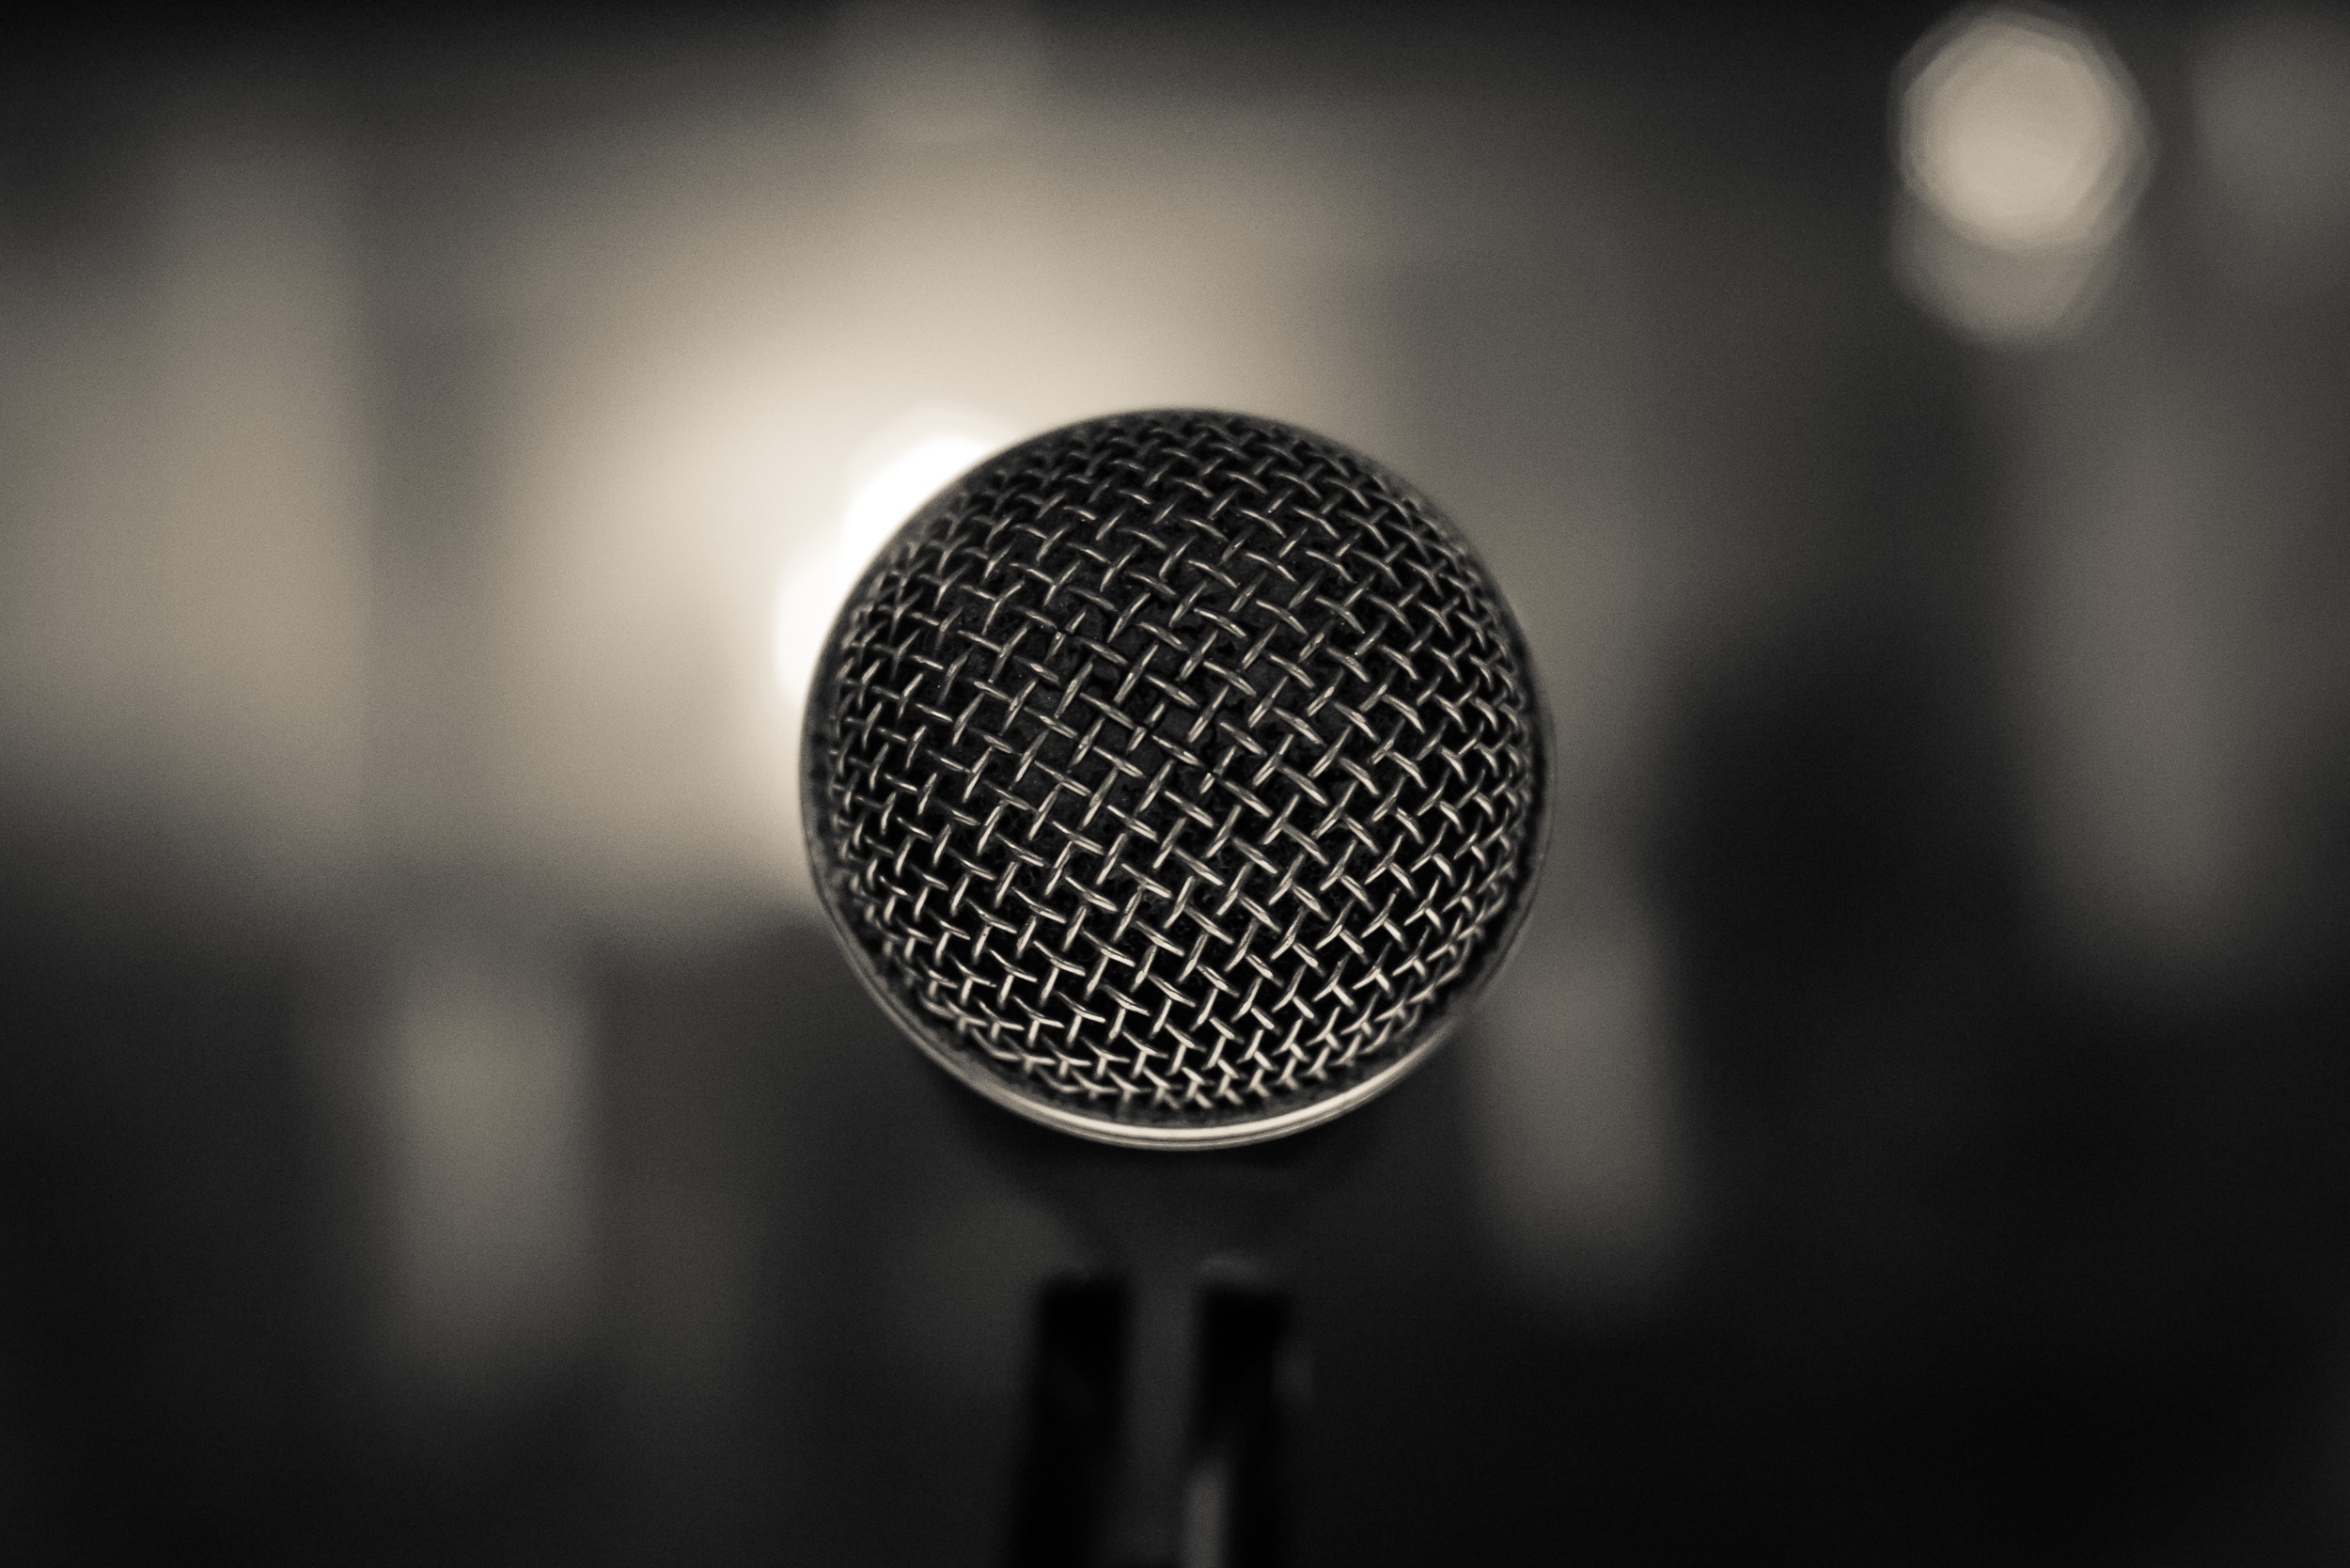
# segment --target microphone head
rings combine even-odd
[[[1200,1148],[1256,1142],[1322,1122],[1378,1094],[1424,1059],[1499,964],[1522,922],[1545,843],[1549,731],[1522,634],[1480,562],[1430,502],[1378,464],[1331,441],[1264,418],[1165,410],[1090,420],[1034,438],[978,465],[905,524],[848,596],[818,662],[803,738],[803,818],[816,884],[845,949],[869,988],[932,1059],[988,1097],[1036,1121],[1110,1144]]]

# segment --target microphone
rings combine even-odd
[[[1423,1060],[1499,963],[1523,918],[1544,843],[1547,730],[1522,635],[1482,566],[1433,504],[1370,460],[1319,436],[1257,417],[1176,410],[1096,419],[1046,433],[980,464],[909,520],[851,592],[820,655],[805,725],[803,802],[810,865],[844,949],[871,992],[934,1062],[1001,1105],[1058,1129],[1105,1142],[1186,1150],[1254,1142],[1323,1122],[1385,1090]]]
[[[1525,917],[1546,841],[1550,735],[1524,637],[1493,580],[1453,525],[1419,493],[1361,453],[1292,426],[1230,413],[1166,409],[1089,420],[1041,435],[980,463],[915,513],[862,575],[838,613],[816,666],[802,746],[804,823],[814,878],[843,950],[870,993],[932,1062],[995,1105],[1074,1139],[991,1134],[1020,1161],[1058,1172],[1070,1203],[1120,1243],[1134,1274],[1184,1294],[1230,1232],[1258,1230],[1277,1156],[1238,1150],[1326,1123],[1381,1094],[1426,1060],[1504,958]],[[1164,1345],[1135,1357],[1141,1386],[1127,1388],[1129,1478],[1106,1503],[1117,1551],[1169,1560],[1178,1481],[1130,1472],[1178,1464],[1182,1412],[1167,1384],[1185,1358]],[[1199,1315],[1159,1311],[1163,1341]],[[1230,1553],[1183,1544],[1183,1560],[1236,1560]]]

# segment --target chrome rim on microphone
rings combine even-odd
[[[850,593],[817,664],[803,741],[803,813],[813,871],[838,936],[868,987],[932,1058],[984,1094],[1032,1119],[1104,1142],[1193,1148],[1252,1142],[1309,1127],[1372,1097],[1425,1059],[1511,946],[1540,868],[1548,806],[1548,728],[1521,632],[1484,568],[1431,503],[1376,463],[1329,440],[1261,418],[1167,410],[1091,420],[1040,436],[981,463],[910,519]]]

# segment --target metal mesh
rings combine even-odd
[[[807,808],[824,895],[875,984],[934,1054],[1004,1100],[1129,1129],[1238,1129],[1335,1096],[1392,1068],[1490,966],[1538,859],[1543,738],[1521,641],[1482,570],[1424,501],[1361,456],[1295,430],[1232,415],[1161,413],[1098,420],[1044,436],[979,467],[908,526],[857,589],[831,633],[807,734]]]

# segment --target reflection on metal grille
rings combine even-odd
[[[1506,945],[1540,855],[1545,741],[1521,637],[1481,568],[1425,500],[1365,458],[1303,431],[1248,417],[1176,411],[1096,420],[1034,440],[978,467],[910,523],[850,598],[820,666],[806,741],[806,808],[822,892],[870,985],[941,1062],[1014,1109],[1111,1141],[1215,1143],[1263,1137],[1334,1114],[1396,1076],[1482,980]]]

